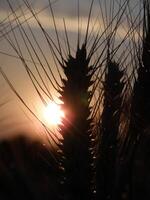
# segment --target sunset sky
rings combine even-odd
[[[18,92],[27,104],[42,121],[43,119],[42,113],[43,111],[43,105],[36,92],[29,78],[21,61],[17,58],[18,56],[6,39],[6,37],[16,44],[14,36],[14,33],[19,44],[22,54],[31,70],[36,74],[31,58],[25,45],[15,21],[13,20],[14,16],[7,1],[0,1],[0,66],[4,71]],[[0,119],[0,137],[6,137],[14,132],[22,130],[29,131],[39,130],[40,126],[19,101],[18,99],[11,90],[2,76],[0,76],[0,90],[1,94],[0,105],[2,104],[0,111],[1,114]],[[66,50],[66,44],[64,40],[65,36],[64,31],[63,17],[65,20],[70,43],[71,49],[73,53],[75,52],[77,43],[78,27],[78,19],[77,15],[78,11],[78,0],[54,0],[56,1],[51,1],[53,10],[55,17],[57,29],[61,42],[62,47]],[[48,45],[39,26],[34,18],[23,2],[23,0],[10,0],[10,2],[18,17],[19,17],[19,21],[30,39],[31,43],[35,44],[28,27],[27,23],[23,23],[26,18],[43,52],[46,57],[57,80],[60,84],[60,81],[56,67],[50,53]],[[33,7],[35,13],[39,13],[38,16],[40,22],[44,28],[51,36],[55,44],[57,45],[57,43],[54,26],[48,0],[30,0],[28,1]],[[93,11],[91,17],[91,29],[94,28],[92,33],[96,35],[97,31],[102,32],[104,28],[99,2],[101,2],[103,14],[107,14],[107,19],[109,22],[109,10],[112,5],[110,0],[106,0],[106,4],[104,0],[95,0],[93,6]],[[81,38],[84,38],[85,31],[86,31],[89,9],[91,1],[89,0],[80,0],[79,7]],[[125,35],[128,29],[127,23],[126,22],[118,28],[117,39],[119,42]],[[46,84],[56,101],[58,95],[55,90],[49,82],[45,74],[41,71]],[[40,55],[39,49],[35,45],[35,49],[43,65],[46,66],[44,59]],[[131,4],[134,9],[135,16],[138,9],[136,2],[132,0]],[[114,6],[114,13],[116,12],[120,4],[117,0]],[[39,65],[39,61],[33,56],[37,66]],[[14,31],[10,30],[14,27]],[[99,20],[96,20],[97,16]],[[21,14],[24,13],[24,16]]]

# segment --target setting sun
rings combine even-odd
[[[61,124],[62,119],[64,116],[64,112],[61,110],[60,105],[59,105],[54,102],[51,102],[45,107],[44,112],[44,117],[47,123],[51,125],[57,125]]]

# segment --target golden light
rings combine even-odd
[[[46,107],[45,106],[44,113],[44,118],[46,122],[47,123],[51,125],[57,125],[61,124],[62,120],[62,119],[65,115],[63,111],[61,110],[60,105],[56,104],[56,103],[51,101],[51,103],[50,101]]]

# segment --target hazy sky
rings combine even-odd
[[[46,40],[39,26],[29,10],[25,5],[22,0],[8,0],[16,13],[16,16],[12,14],[12,10],[6,1],[0,0],[0,66],[5,72],[18,92],[27,104],[35,113],[41,119],[43,106],[26,72],[22,63],[17,54],[7,40],[10,40],[15,46],[17,50],[21,49],[21,53],[26,60],[27,64],[36,75],[33,63],[31,62],[31,57],[23,40],[16,21],[14,18],[18,15],[19,21],[34,47],[41,61],[47,70],[45,61],[41,55],[39,49],[35,43],[28,26],[29,24],[38,43],[47,59],[49,64],[57,79],[59,81],[59,77]],[[2,76],[0,78],[0,90],[1,94],[0,105],[5,102],[7,104],[0,107],[0,114],[1,112],[0,121],[0,136],[4,136],[11,135],[15,131],[21,129],[27,129],[27,131],[33,127],[33,121],[29,120],[32,118],[13,93],[8,86]],[[56,22],[57,28],[61,42],[62,47],[66,50],[66,46],[64,30],[63,17],[65,20],[68,34],[72,51],[73,53],[76,49],[78,26],[78,20],[77,16],[78,10],[78,0],[51,0]],[[103,20],[102,21],[103,14],[107,16],[107,22],[109,22],[111,18],[109,15],[111,10],[110,7],[114,9],[114,16],[117,11],[120,4],[117,0],[113,6],[112,0],[95,0],[93,6],[93,10],[91,18],[91,30],[94,26],[93,33],[96,34],[98,29],[103,31],[104,27]],[[46,31],[51,35],[53,41],[57,46],[57,42],[51,13],[48,6],[49,0],[28,0],[28,1],[38,15],[39,20]],[[89,0],[79,0],[80,25],[81,35],[83,37],[86,30],[89,10],[91,1]],[[31,53],[36,64],[39,68],[45,82],[50,91],[55,95],[55,91],[43,72],[40,67],[39,62],[32,50]],[[119,40],[124,37],[128,29],[126,22],[124,20],[124,24],[119,26],[117,40]],[[139,8],[138,4],[133,0],[131,0],[130,4],[133,16],[135,16]],[[39,125],[35,121],[34,128],[39,129]],[[28,45],[32,49],[30,45],[26,38],[25,38]],[[23,22],[27,19],[28,24]],[[102,7],[100,8],[99,1]],[[99,20],[96,20],[97,16]],[[121,3],[125,2],[122,0]],[[17,46],[16,39],[18,43]],[[25,17],[22,14],[24,13]]]
[[[2,67],[18,92],[30,108],[34,111],[37,116],[41,119],[42,112],[43,106],[34,88],[29,79],[21,61],[17,58],[18,56],[14,50],[8,42],[4,36],[5,33],[14,43],[15,41],[13,33],[15,34],[23,55],[26,60],[31,60],[26,47],[22,40],[19,28],[15,28],[14,32],[9,30],[13,27],[17,26],[14,20],[13,22],[14,16],[10,7],[6,1],[0,1],[0,22],[1,20],[0,29],[0,67]],[[7,103],[1,107],[0,128],[0,137],[6,137],[16,131],[23,130],[29,131],[33,125],[34,120],[30,121],[32,117],[22,105],[6,83],[4,79],[0,76],[1,103]],[[77,1],[64,0],[60,0],[53,3],[53,8],[55,15],[57,24],[57,28],[60,33],[64,32],[64,27],[62,22],[62,18],[65,18],[67,25],[68,32],[70,33],[70,39],[75,38],[77,31]],[[43,52],[47,58],[48,61],[51,65],[52,69],[57,77],[58,73],[54,72],[57,70],[53,66],[51,59],[50,54],[47,43],[41,32],[40,28],[23,2],[23,1],[10,0],[10,2],[17,15],[21,23],[25,20],[18,6],[20,5],[29,23],[31,28],[41,47]],[[32,5],[36,13],[37,12],[41,11],[38,16],[42,25],[49,33],[54,35],[54,26],[52,21],[50,12],[49,8],[45,8],[48,4],[48,0],[40,1],[36,1],[32,0],[34,1],[29,1]],[[83,25],[86,19],[90,5],[88,1],[82,0],[80,3],[80,9],[82,14],[80,14],[83,18]],[[54,89],[48,82],[44,76],[45,81],[49,88],[54,95]],[[23,25],[24,30],[31,36],[28,28],[25,22]],[[34,125],[35,125],[33,129],[38,128],[39,130],[39,126],[35,121]],[[33,70],[33,64],[27,62],[28,66],[30,66]],[[9,24],[9,19],[13,23]],[[43,62],[42,58],[39,59]],[[32,43],[34,41],[31,39]],[[38,50],[35,51],[39,52]]]

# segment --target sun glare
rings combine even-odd
[[[64,116],[64,112],[61,110],[60,105],[56,104],[55,102],[51,102],[45,107],[44,112],[44,117],[47,123],[51,125],[57,125],[61,124],[62,120],[62,119]]]

